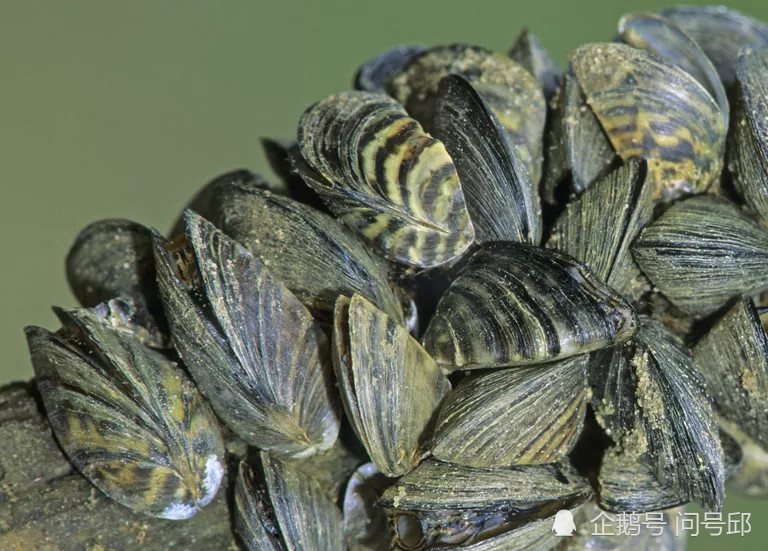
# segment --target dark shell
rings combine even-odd
[[[446,398],[439,414],[431,453],[437,459],[478,467],[492,467],[516,464],[539,464],[560,461],[573,449],[583,426],[587,402],[586,356],[582,355],[550,364],[499,370],[465,378]]]
[[[454,163],[461,182],[468,211],[475,230],[475,244],[491,241],[511,241],[537,245],[541,239],[541,213],[537,190],[528,171],[519,158],[515,146],[509,142],[506,132],[491,108],[467,80],[457,75],[450,75],[441,80],[436,101],[434,135],[443,142]]]
[[[733,85],[736,68],[736,60],[742,49],[747,48],[758,50],[768,47],[768,26],[755,19],[723,6],[676,6],[660,10],[660,14],[674,23],[699,44],[715,66],[724,84],[728,88]]]
[[[555,536],[551,534],[552,516],[560,509],[577,507],[590,497],[591,491],[587,482],[567,467],[556,465],[514,466],[509,468],[485,469],[462,466],[427,459],[417,468],[399,480],[385,491],[378,505],[386,509],[392,528],[392,550],[444,550],[460,545],[462,549],[490,551],[509,549],[549,549],[555,542]]]
[[[645,162],[632,160],[603,177],[576,199],[572,200],[554,224],[547,246],[570,255],[587,266],[610,287],[625,295],[629,294],[633,285],[633,260],[630,250],[631,245],[641,230],[650,220],[653,212],[652,189],[646,180],[647,174]]]
[[[401,72],[411,59],[427,50],[425,46],[411,45],[401,45],[381,53],[363,64],[358,71],[354,79],[354,89],[363,91],[385,93],[392,78]]]
[[[749,298],[739,298],[730,307],[698,342],[693,351],[710,393],[714,397],[718,413],[741,428],[744,432],[764,447],[768,447],[768,340],[753,301]]]
[[[668,64],[649,52],[621,44],[584,44],[570,56],[571,68],[585,94],[587,103],[594,113],[618,155],[625,160],[635,157],[643,157],[648,160],[649,172],[656,189],[655,197],[670,200],[686,194],[704,191],[721,172],[725,138],[724,116],[715,101],[698,81],[677,66]]]
[[[529,29],[524,29],[519,35],[507,55],[522,66],[535,77],[542,89],[546,100],[550,100],[558,89],[562,76],[562,72],[534,34]]]
[[[291,159],[294,151],[298,150],[298,143],[294,140],[282,140],[266,138],[261,138],[261,144],[270,167],[281,180],[285,189],[274,190],[269,187],[258,186],[262,189],[290,197],[294,200],[322,211],[326,210],[322,200],[306,183],[294,169]]]
[[[214,498],[224,474],[224,445],[216,419],[192,383],[175,363],[159,352],[147,347],[130,331],[115,323],[113,311],[131,312],[128,304],[115,300],[92,309],[55,310],[64,327],[56,334],[38,327],[25,328],[38,387],[53,432],[72,463],[86,478],[109,497],[132,510],[167,519],[188,519]]]
[[[562,253],[542,248],[510,243],[494,243],[484,246],[472,255],[441,299],[423,338],[425,347],[440,366],[447,370],[472,369],[548,362],[612,345],[630,338],[637,329],[637,318],[629,303],[599,280],[589,269]]]
[[[298,138],[302,159],[296,159],[297,168],[310,186],[315,190],[338,219],[357,232],[390,259],[413,266],[430,267],[445,263],[462,254],[473,241],[474,232],[455,167],[443,144],[425,132],[416,120],[410,118],[401,105],[386,95],[363,92],[345,92],[320,101],[305,111],[299,123]]]
[[[674,204],[660,217],[641,232],[632,249],[633,256],[643,271],[657,288],[676,306],[687,313],[703,316],[714,312],[735,296],[758,293],[768,288],[768,231],[750,218],[735,205],[723,199],[705,195],[690,198]]]
[[[176,347],[198,386],[221,419],[243,440],[262,449],[293,456],[307,456],[330,448],[336,440],[340,420],[332,389],[330,357],[327,338],[301,302],[248,251],[198,216],[188,210],[186,236],[170,243],[156,238],[158,281]]]
[[[216,205],[211,214],[211,221],[226,234],[243,245],[295,294],[310,311],[324,313],[329,319],[338,296],[360,293],[398,321],[403,319],[401,308],[388,283],[388,267],[385,260],[373,254],[358,236],[329,216],[296,201],[247,186],[233,184],[220,187],[214,201]]]
[[[248,466],[241,461],[235,491],[235,507],[234,522],[236,530],[248,551],[324,551],[345,549],[342,517],[340,511],[331,498],[314,479],[308,476],[298,464],[292,466],[262,451],[261,456],[264,482],[260,484]]]
[[[409,113],[423,124],[428,133],[434,129],[435,104],[440,80],[450,74],[456,74],[468,80],[493,110],[532,177],[537,184],[541,175],[542,140],[546,116],[546,101],[535,77],[513,60],[480,47],[463,44],[452,44],[434,47],[411,59],[399,75],[394,76],[388,86],[389,93],[405,106]]]
[[[718,104],[724,119],[726,129],[728,128],[729,106],[725,89],[716,69],[710,60],[695,41],[670,20],[652,13],[632,13],[622,17],[619,23],[619,34],[623,42],[632,46],[652,51],[668,62],[678,66],[698,80],[715,100]]]
[[[689,350],[663,324],[643,317],[642,326],[632,344],[596,352],[590,356],[590,381],[593,389],[592,404],[599,422],[623,452],[645,462],[661,484],[672,489],[686,501],[693,500],[705,507],[719,510],[722,504],[725,473],[719,434],[706,386]]]
[[[343,500],[344,526],[346,540],[349,551],[389,551],[389,524],[385,511],[380,508],[374,506],[383,492],[395,481],[379,472],[374,463],[370,462],[362,465],[352,474],[347,485]]]
[[[764,219],[768,219],[768,52],[746,51],[739,57],[737,69],[733,123],[729,137],[727,153],[728,167],[732,174],[735,187],[748,206]]]
[[[728,489],[752,497],[768,498],[768,450],[760,445],[744,433],[734,424],[721,420],[721,427],[736,441],[742,452],[742,461],[738,468],[728,482]]]
[[[156,281],[151,229],[127,220],[109,219],[92,223],[79,233],[66,258],[66,275],[73,293],[82,306],[90,308],[117,297],[133,303],[133,322],[147,330],[146,342],[152,346],[163,347],[167,345],[167,323],[163,313]]]
[[[340,296],[334,316],[333,357],[337,381],[347,416],[355,432],[379,470],[387,476],[399,476],[409,471],[418,464],[423,452],[422,448],[435,414],[443,398],[450,390],[450,384],[433,360],[407,330],[359,295],[355,295],[350,299]]]

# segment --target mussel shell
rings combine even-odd
[[[38,327],[27,327],[26,331],[37,384],[53,432],[72,464],[92,483],[109,497],[132,510],[167,519],[188,519],[213,499],[224,474],[224,444],[215,417],[192,383],[175,363],[159,352],[147,347],[129,331],[113,325],[110,312],[114,309],[130,312],[130,306],[116,299],[93,309],[55,310],[64,328],[55,334]]]
[[[733,123],[729,137],[727,153],[728,167],[732,174],[734,185],[746,204],[764,219],[768,218],[768,51],[745,51],[738,60]]]
[[[263,468],[264,482],[261,486],[248,466],[241,461],[235,491],[235,509],[234,522],[236,530],[248,551],[325,551],[345,549],[342,517],[340,511],[331,498],[314,479],[306,475],[298,465],[290,465],[262,451],[261,460]]]
[[[646,463],[638,460],[637,456],[630,452],[626,453],[616,448],[609,448],[604,454],[598,478],[598,502],[601,508],[607,511],[618,513],[641,513],[662,510],[684,504],[689,500],[677,492],[671,485],[660,482]]]
[[[747,435],[734,424],[721,419],[721,426],[740,446],[742,454],[742,461],[735,473],[728,479],[728,490],[734,490],[746,496],[768,498],[768,450]]]
[[[425,549],[444,549],[461,544],[468,546],[461,548],[491,550],[510,548],[496,545],[500,540],[508,546],[517,538],[509,532],[523,529],[519,539],[536,541],[542,534],[530,524],[553,515],[560,509],[577,507],[592,495],[587,480],[580,477],[569,468],[561,465],[514,466],[509,468],[485,469],[461,466],[428,459],[385,491],[378,505],[386,509],[392,528],[392,549],[420,550]]]
[[[655,197],[670,200],[686,194],[704,191],[721,172],[725,138],[724,118],[720,108],[704,87],[688,73],[674,65],[667,64],[654,54],[622,44],[597,44],[581,45],[570,57],[571,68],[586,96],[587,103],[594,113],[618,155],[625,160],[635,157],[648,158],[649,172],[656,187]]]
[[[587,402],[587,390],[586,355],[544,365],[498,370],[465,378],[447,397],[440,410],[431,453],[437,459],[478,467],[508,466],[514,464],[539,464],[560,461],[573,449],[583,426]]]
[[[693,349],[695,357],[706,382],[708,390],[713,395],[719,414],[737,425],[752,438],[757,440],[763,447],[768,447],[768,340],[752,298],[743,297],[733,301],[727,310],[701,338]]]
[[[682,5],[663,9],[659,13],[674,23],[699,44],[715,66],[726,88],[733,86],[736,69],[736,61],[741,49],[748,48],[758,50],[768,47],[768,26],[755,19],[723,6],[686,6]]]
[[[589,269],[563,253],[542,248],[512,243],[491,243],[482,247],[470,257],[441,299],[423,338],[425,348],[444,370],[472,369],[541,363],[572,356],[618,343],[630,338],[637,329],[637,318],[630,304],[596,277]]]
[[[656,14],[648,13],[631,13],[623,16],[619,23],[619,34],[623,42],[634,47],[652,51],[668,62],[678,66],[698,80],[715,100],[718,104],[724,119],[726,129],[728,128],[729,106],[725,89],[716,68],[694,40],[670,20]]]
[[[423,124],[426,130],[430,132],[434,129],[435,104],[440,79],[451,74],[456,74],[465,78],[471,83],[493,110],[506,130],[519,155],[535,182],[539,181],[541,172],[542,140],[546,117],[546,102],[536,79],[520,65],[511,59],[481,47],[463,44],[453,44],[433,47],[411,59],[399,75],[394,76],[388,86],[389,93],[405,106],[409,113]]]
[[[330,358],[327,339],[319,325],[296,297],[255,257],[240,245],[191,211],[186,211],[186,236],[168,243],[158,237],[155,246],[160,290],[176,347],[198,386],[221,419],[243,440],[262,449],[293,456],[307,456],[330,448],[338,435],[340,420],[332,389]]]
[[[462,254],[473,240],[474,234],[456,169],[443,144],[425,132],[417,121],[409,117],[402,105],[386,95],[364,92],[343,92],[316,103],[305,111],[299,123],[298,138],[302,159],[295,159],[296,167],[309,185],[315,190],[338,219],[356,231],[370,244],[390,259],[413,266],[430,267],[445,263]]]
[[[385,511],[373,506],[381,495],[394,481],[379,472],[374,463],[370,462],[362,465],[353,473],[348,482],[343,500],[344,526],[346,540],[349,551],[389,551],[389,524]]]
[[[535,35],[529,29],[522,29],[507,55],[522,66],[535,77],[542,89],[546,100],[550,100],[558,89],[562,76],[562,72]]]
[[[364,91],[386,93],[388,85],[393,77],[400,73],[410,60],[427,50],[425,46],[413,45],[401,45],[381,53],[364,63],[357,72],[354,79],[354,89]]]
[[[299,144],[294,140],[284,140],[265,138],[261,138],[261,144],[270,167],[281,180],[285,189],[280,191],[263,186],[259,188],[281,195],[286,195],[297,201],[322,211],[326,210],[323,202],[318,196],[295,171],[291,160],[293,151],[297,150]]]
[[[131,301],[133,306],[133,322],[147,330],[146,342],[152,346],[163,347],[167,345],[167,323],[163,313],[156,282],[151,230],[137,223],[120,219],[107,219],[91,223],[79,233],[66,258],[66,275],[73,293],[82,306],[90,308],[117,297]]]
[[[450,384],[433,360],[408,331],[361,296],[355,295],[351,298],[340,297],[334,314],[333,353],[334,366],[344,408],[355,432],[379,470],[387,476],[400,476],[415,467],[421,458],[423,444],[427,437],[435,414],[443,398],[450,391]]]
[[[287,190],[282,186],[274,185],[258,174],[246,169],[240,169],[225,173],[216,177],[203,186],[186,205],[184,210],[191,210],[203,217],[210,220],[216,207],[215,195],[221,186],[236,185],[251,189],[259,189],[282,195],[287,194]],[[176,220],[169,234],[171,239],[185,233],[185,225],[184,212],[183,210]]]
[[[490,241],[512,241],[538,245],[541,239],[542,225],[537,189],[528,171],[493,111],[469,81],[458,75],[449,75],[440,81],[436,102],[434,136],[443,142],[454,163],[461,181],[466,203],[475,231],[474,245]]]
[[[747,216],[741,209],[726,200],[707,195],[692,197],[674,204],[661,216],[641,232],[632,249],[633,256],[642,270],[661,293],[684,312],[698,316],[710,314],[724,305],[730,299],[741,294],[752,295],[768,288],[768,231]]]
[[[389,285],[387,262],[372,253],[354,233],[329,216],[298,202],[248,186],[232,184],[220,187],[215,198],[216,206],[211,213],[211,221],[225,233],[243,245],[294,293],[310,311],[323,313],[329,318],[339,295],[361,294],[398,321],[404,319],[399,302]]]
[[[587,266],[610,287],[623,294],[628,294],[633,284],[633,260],[630,250],[631,245],[640,231],[650,220],[653,212],[652,189],[647,183],[647,169],[644,161],[630,160],[623,166],[612,171],[584,192],[580,197],[569,202],[565,211],[557,218],[546,246],[566,253]]]
[[[552,101],[554,108],[548,128],[546,141],[549,145],[545,157],[543,178],[541,187],[543,200],[550,204],[556,203],[556,191],[563,182],[567,180],[568,191],[577,194],[582,192],[600,177],[605,175],[617,163],[617,155],[595,115],[587,104],[586,99],[573,73],[569,71],[563,77],[560,87]]]
[[[723,453],[710,399],[704,381],[689,350],[673,333],[657,321],[644,317],[640,330],[631,344],[593,353],[590,358],[590,380],[593,389],[592,404],[599,422],[624,453],[633,455],[646,463],[662,485],[671,488],[684,499],[696,501],[706,507],[719,510],[723,499],[724,470]]]

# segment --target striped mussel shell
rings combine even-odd
[[[719,106],[726,130],[728,129],[729,105],[726,92],[717,70],[698,44],[678,26],[668,19],[654,13],[631,13],[623,16],[619,23],[619,37],[625,43],[634,47],[651,51],[667,62],[679,67],[695,78],[709,93]]]
[[[757,310],[752,299],[748,297],[734,299],[725,312],[699,340],[693,348],[693,352],[720,415],[737,426],[764,447],[768,447],[768,340]]]
[[[655,198],[671,200],[686,194],[704,192],[721,173],[725,141],[725,121],[721,109],[706,89],[691,75],[676,65],[668,63],[653,53],[622,44],[607,43],[581,45],[570,57],[570,67],[591,109],[616,153],[624,161],[638,156],[647,159],[651,178],[655,185]]]
[[[566,509],[576,513],[591,496],[591,489],[587,481],[574,472],[570,466],[557,464],[519,466],[491,469],[467,467],[428,459],[411,472],[401,478],[386,490],[377,504],[387,511],[392,539],[390,549],[403,551],[446,550],[458,547],[473,551],[499,551],[511,549],[532,549],[544,551],[556,545],[556,537],[552,532],[552,523],[557,510]]]
[[[768,47],[768,26],[753,18],[723,6],[682,6],[670,7],[662,10],[658,13],[679,27],[696,42],[710,59],[717,70],[726,88],[731,88],[735,80],[737,59],[742,49],[760,50]]]
[[[448,75],[440,81],[436,101],[433,135],[442,141],[452,158],[461,181],[467,208],[475,230],[475,246],[489,241],[510,241],[538,245],[541,239],[542,223],[537,188],[514,146],[508,140],[504,129],[492,109],[469,81],[458,75]]]
[[[653,212],[652,187],[647,183],[647,167],[645,161],[633,159],[600,179],[580,196],[569,202],[552,227],[546,247],[564,252],[589,267],[593,273],[613,289],[624,295],[631,294],[637,272],[631,253],[631,246],[638,234],[651,219]]]
[[[581,355],[549,364],[489,371],[464,378],[446,398],[439,412],[431,453],[436,459],[477,467],[496,467],[517,464],[540,464],[561,461],[573,449],[582,430],[588,399],[587,356]]]
[[[690,197],[674,204],[656,220],[642,231],[632,247],[633,256],[642,270],[661,293],[684,312],[698,316],[704,316],[713,313],[735,296],[756,294],[768,288],[768,230],[745,214],[738,206],[726,200],[708,195]]]
[[[399,74],[393,74],[387,86],[388,92],[407,108],[409,113],[423,124],[429,133],[434,129],[435,104],[441,79],[450,74],[456,74],[468,80],[476,89],[493,110],[534,181],[538,183],[541,174],[542,144],[543,133],[546,120],[546,101],[536,78],[521,65],[509,58],[481,47],[464,44],[451,44],[433,47],[415,56],[407,63]]]
[[[562,78],[562,72],[536,36],[529,29],[523,29],[508,52],[508,56],[519,64],[535,77],[543,92],[545,98],[548,102],[555,94]]]
[[[81,305],[89,309],[118,296],[133,303],[133,321],[137,326],[146,329],[142,333],[147,344],[156,347],[168,347],[167,323],[160,303],[156,280],[151,230],[137,223],[121,219],[105,219],[90,224],[78,234],[66,257],[66,274],[71,290]]]
[[[234,528],[248,551],[344,551],[345,547],[342,515],[338,507],[317,481],[307,474],[301,464],[290,464],[263,451],[260,455],[261,472],[256,472],[244,462],[240,463],[234,495]]]
[[[54,334],[40,327],[27,327],[26,332],[37,384],[53,432],[70,461],[86,478],[110,498],[135,511],[166,519],[187,519],[214,499],[224,474],[224,444],[217,421],[194,385],[174,362],[161,352],[145,346],[132,327],[132,305],[118,298],[89,309],[55,309],[63,327]]]
[[[385,511],[375,505],[384,492],[395,480],[384,475],[378,470],[372,461],[359,466],[348,480],[343,499],[344,528],[347,546],[350,551],[389,551],[389,522]]]
[[[411,266],[430,267],[445,263],[462,254],[473,241],[474,231],[455,166],[442,143],[425,132],[417,121],[409,117],[402,105],[386,95],[354,90],[331,96],[313,105],[304,112],[299,122],[298,139],[301,158],[295,159],[297,169],[311,187],[315,190],[338,219],[357,232],[371,245],[388,258]]]
[[[404,320],[399,298],[395,295],[388,279],[388,266],[385,260],[371,252],[360,237],[328,215],[294,200],[249,186],[232,183],[218,187],[209,212],[209,220],[230,237],[245,247],[269,269],[312,312],[330,319],[338,295],[361,294],[398,321]]]
[[[448,380],[431,357],[409,333],[407,329],[388,316],[360,295],[350,297],[339,297],[334,315],[333,344],[333,362],[343,405],[353,429],[378,469],[385,475],[393,477],[405,474],[417,465],[425,451],[425,443],[438,407],[451,388]]]
[[[545,363],[614,345],[630,338],[637,330],[637,317],[632,307],[626,300],[596,277],[590,269],[562,252],[521,244],[497,242],[485,245],[470,257],[441,299],[423,337],[424,347],[443,369],[448,371]]]
[[[159,286],[176,348],[201,391],[227,426],[249,444],[279,454],[305,457],[330,448],[336,440],[340,422],[338,409],[332,389],[329,347],[325,334],[300,301],[250,252],[197,215],[187,210],[185,235],[170,242],[156,235],[155,242]]]
[[[740,56],[737,62],[734,110],[734,121],[728,138],[727,159],[729,170],[733,176],[734,186],[747,205],[764,219],[768,219],[768,51],[746,50]]]
[[[659,322],[643,316],[640,329],[633,341],[625,345],[595,352],[590,355],[589,373],[592,390],[591,404],[599,423],[620,449],[645,463],[663,486],[671,488],[685,501],[694,501],[706,508],[719,510],[723,501],[725,472],[722,447],[710,397],[703,377],[689,349],[668,329]]]

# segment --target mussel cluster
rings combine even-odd
[[[768,342],[763,314],[768,281],[768,26],[726,8],[678,7],[623,16],[614,42],[581,45],[562,74],[533,35],[524,31],[506,56],[473,45],[399,46],[360,67],[351,90],[318,101],[300,117],[296,140],[262,142],[279,181],[272,183],[244,169],[223,175],[200,190],[167,236],[124,219],[95,222],[80,233],[67,259],[67,277],[82,308],[57,309],[62,329],[26,328],[37,385],[55,436],[73,465],[101,491],[130,509],[169,519],[189,519],[227,485],[240,544],[250,550],[411,550],[680,549],[684,541],[667,535],[602,539],[591,534],[587,520],[600,511],[669,514],[690,501],[716,512],[722,505],[726,479],[733,490],[768,497]],[[564,509],[576,518],[576,538],[555,538],[552,519]]]

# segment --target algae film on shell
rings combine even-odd
[[[184,536],[146,547],[288,551],[683,549],[686,542],[664,535],[606,541],[591,533],[590,519],[605,511],[671,519],[689,502],[718,513],[727,492],[768,497],[768,143],[768,26],[734,10],[685,6],[622,16],[612,42],[581,44],[561,69],[532,31],[524,30],[504,55],[474,44],[398,45],[365,62],[336,92],[297,113],[294,136],[261,138],[275,181],[242,169],[225,173],[195,192],[167,231],[120,219],[99,220],[77,234],[66,260],[66,275],[79,306],[56,307],[60,328],[25,328],[35,377],[30,387],[0,390],[0,419],[38,419],[55,472],[69,474],[73,512],[79,496],[157,533],[185,527]],[[0,548],[9,548],[17,534],[40,530],[50,541],[68,520],[53,514],[57,475],[45,472],[34,480],[41,493],[0,501]],[[72,530],[58,549],[91,549],[102,536],[115,549],[141,548],[147,534],[126,544],[117,525],[111,535]],[[550,528],[562,511],[574,519],[575,538],[558,538]]]

